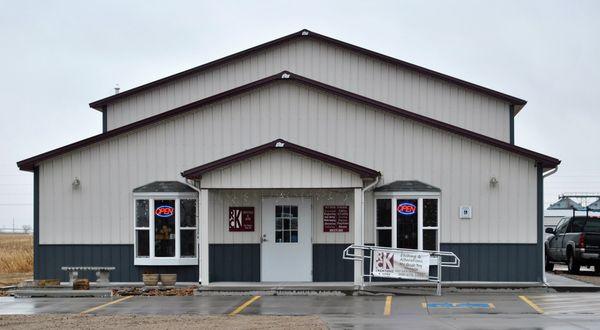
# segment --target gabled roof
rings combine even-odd
[[[356,94],[298,75],[285,71],[235,88],[173,109],[141,120],[91,137],[41,154],[21,161],[16,164],[22,170],[32,171],[36,163],[55,157],[70,151],[96,143],[145,126],[150,125],[171,117],[182,114],[208,104],[264,86],[277,81],[293,81],[357,102],[364,104],[416,121],[425,125],[443,130],[524,156],[534,160],[539,163],[545,168],[553,168],[560,164],[560,160],[499,140],[437,120],[393,106]]]
[[[276,140],[211,162],[182,172],[181,175],[189,179],[199,179],[204,174],[219,168],[248,159],[273,150],[282,150],[282,149],[322,161],[341,168],[357,173],[362,178],[375,178],[381,175],[378,171],[338,158],[322,153],[318,151],[294,144],[282,139],[276,139]]]
[[[373,190],[376,192],[441,192],[441,189],[431,185],[415,180],[402,180],[400,181],[395,181],[378,187]]]
[[[167,192],[171,193],[175,192],[188,193],[196,193],[197,191],[185,184],[181,182],[177,181],[155,181],[146,185],[133,189],[133,193],[158,193]]]
[[[354,45],[323,35],[304,29],[297,32],[259,45],[190,69],[181,72],[119,93],[90,103],[89,106],[97,110],[101,111],[103,106],[115,101],[148,89],[168,83],[173,81],[217,66],[222,64],[265,49],[297,38],[311,38],[330,43],[343,48],[370,56],[385,62],[400,66],[455,84],[501,99],[513,105],[517,106],[517,112],[527,103],[525,100],[469,82],[435,71]]]

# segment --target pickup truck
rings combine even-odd
[[[600,276],[600,218],[596,217],[580,216],[562,218],[554,229],[549,227],[544,231],[552,235],[545,241],[545,268],[547,272],[553,270],[555,263],[566,263],[570,273],[578,273],[581,266],[589,267],[594,265],[594,273]]]

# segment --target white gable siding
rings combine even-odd
[[[286,70],[371,98],[486,135],[508,142],[510,138],[509,106],[506,102],[442,80],[321,41],[305,38],[291,41],[222,65],[134,95],[118,101],[108,106],[108,129],[112,129],[174,108]]]
[[[237,188],[344,188],[363,187],[363,182],[359,175],[353,172],[310,158],[285,150],[274,150],[250,159],[221,168],[202,175],[201,188],[224,188],[228,189]]]
[[[182,180],[179,172],[280,138],[379,171],[383,174],[383,184],[398,180],[419,180],[442,188],[441,220],[441,241],[447,243],[477,242],[486,243],[536,243],[536,169],[532,160],[465,138],[433,128],[289,81],[282,81],[162,122],[40,163],[40,243],[48,244],[133,244],[132,189],[159,180]],[[474,217],[470,220],[458,220],[458,212],[460,205],[472,205]],[[372,204],[367,200],[367,231],[372,233],[373,217]],[[81,187],[73,191],[71,184],[74,177],[80,177]],[[490,188],[489,181],[493,175],[500,181],[496,188]]]

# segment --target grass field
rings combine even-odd
[[[15,284],[25,279],[30,278],[33,271],[33,238],[31,235],[21,234],[0,234],[0,286]]]

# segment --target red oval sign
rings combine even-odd
[[[161,206],[157,207],[155,211],[155,215],[161,217],[169,217],[173,215],[174,213],[174,208],[170,206],[166,205],[165,206]]]
[[[416,211],[416,207],[414,204],[405,202],[407,203],[402,203],[397,206],[397,211],[403,215],[413,215]]]

